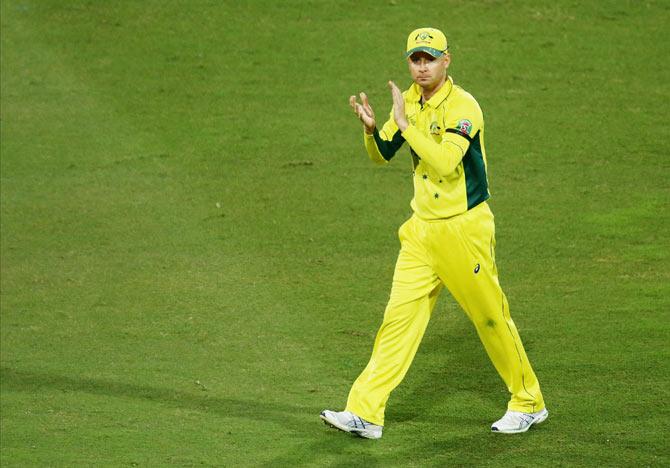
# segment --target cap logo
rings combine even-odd
[[[456,128],[461,134],[466,135],[470,135],[470,133],[472,129],[472,122],[466,119],[465,119],[458,121]]]
[[[422,42],[425,43],[430,43],[430,40],[434,39],[433,38],[433,36],[429,33],[425,31],[418,33],[414,40],[418,43]]]

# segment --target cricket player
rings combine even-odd
[[[414,196],[410,204],[414,214],[399,228],[400,250],[395,268],[390,296],[368,365],[352,385],[344,412],[325,410],[319,415],[329,426],[366,438],[377,439],[382,436],[385,407],[390,394],[402,381],[414,358],[441,290],[445,285],[473,323],[490,359],[511,394],[505,415],[491,425],[491,430],[500,433],[522,433],[548,417],[538,380],[530,364],[509,310],[508,303],[499,283],[494,254],[494,217],[487,203],[489,196],[482,110],[473,96],[455,84],[447,72],[450,62],[447,40],[442,32],[433,28],[420,28],[410,33],[407,40],[406,57],[413,83],[403,94],[393,81],[389,84],[394,104],[388,120],[380,130],[372,108],[365,93],[350,97],[350,105],[364,126],[364,144],[370,159],[379,164],[387,164],[405,142],[409,147],[413,168]]]

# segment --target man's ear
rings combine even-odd
[[[449,67],[451,58],[450,54],[446,53],[444,56],[445,66],[445,72],[448,67]]]

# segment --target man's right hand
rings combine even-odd
[[[368,101],[367,95],[361,91],[360,95],[361,103],[357,103],[357,98],[353,95],[349,97],[349,102],[355,113],[364,125],[365,131],[368,134],[373,134],[376,125],[374,113]]]

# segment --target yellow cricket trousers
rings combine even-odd
[[[390,297],[383,320],[375,341],[370,361],[351,388],[346,409],[375,424],[383,425],[385,405],[391,392],[400,384],[412,362],[423,336],[441,289],[445,285],[473,323],[489,357],[511,393],[508,410],[536,413],[545,407],[538,381],[530,365],[515,325],[510,316],[507,300],[500,286],[494,257],[495,233],[493,214],[485,202],[465,213],[449,219],[429,221],[423,220],[414,215],[398,230],[401,246],[395,269]]]

